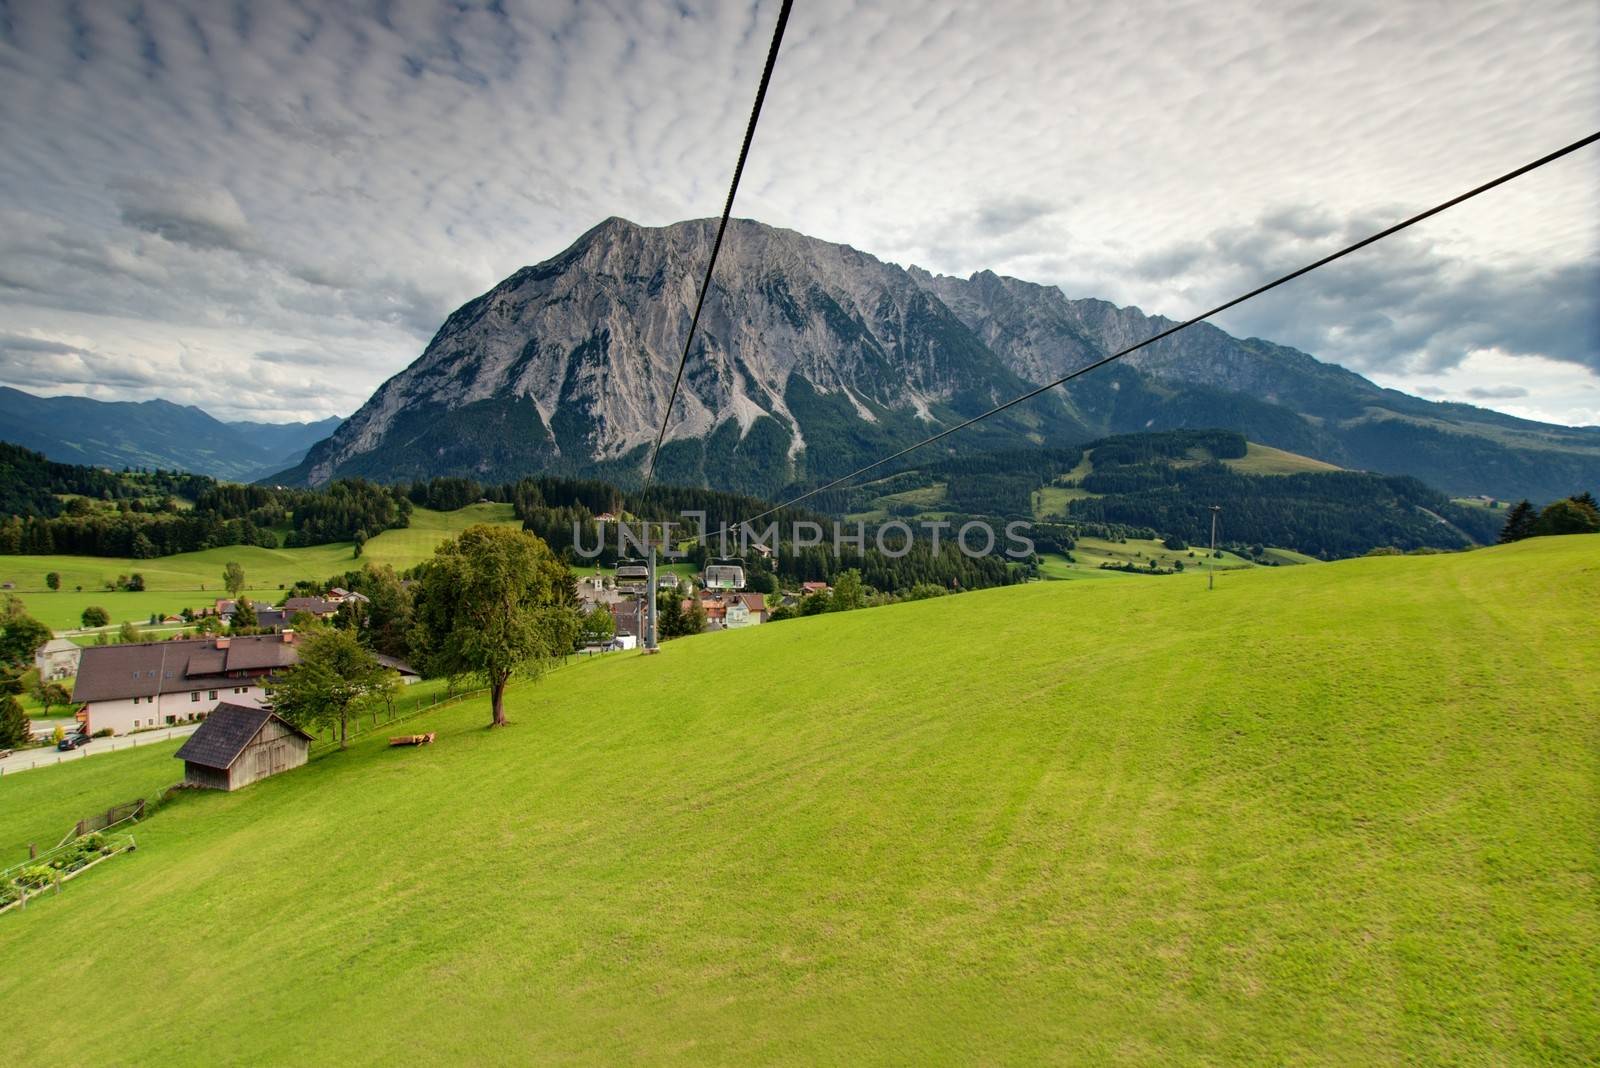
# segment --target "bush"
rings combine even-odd
[[[42,865],[36,865],[24,868],[18,876],[16,881],[25,888],[32,890],[41,889],[52,884],[57,876],[57,872],[48,866]]]
[[[113,736],[115,732],[113,728],[108,727],[97,730],[93,733],[92,737],[98,738],[109,737]]]
[[[13,903],[21,894],[14,885],[9,883],[0,884],[0,908]]]
[[[81,615],[82,626],[86,628],[101,627],[108,625],[110,621],[110,614],[106,608],[98,606],[89,606],[84,609]]]

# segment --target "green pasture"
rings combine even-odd
[[[235,794],[189,794],[140,826],[139,847],[0,922],[0,1003],[29,1005],[41,990],[119,992],[160,1004],[116,1013],[114,1025],[64,1025],[58,1013],[13,1012],[7,1054],[15,1065],[431,1063],[732,1064],[1590,1064],[1600,1060],[1600,732],[1599,536],[1539,539],[1462,554],[1356,559],[1318,567],[1256,568],[1145,581],[1036,583],[681,639],[654,656],[620,653],[561,669],[511,695],[511,727],[491,732],[486,701],[476,698],[415,720],[440,736],[431,748],[387,749],[382,732]],[[121,770],[114,760],[0,778],[0,842],[12,843],[167,778],[153,752]]]

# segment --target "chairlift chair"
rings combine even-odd
[[[709,560],[704,569],[704,584],[707,589],[723,591],[742,591],[745,586],[745,561],[739,557],[720,557]]]

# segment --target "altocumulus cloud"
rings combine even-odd
[[[34,345],[0,345],[0,379],[26,388],[197,403],[221,415],[297,419],[347,412],[416,354],[449,310],[614,213],[655,225],[718,211],[777,0],[662,3],[400,2],[342,4],[7,0],[0,13],[0,331]],[[739,213],[950,273],[988,268],[1177,316],[1322,252],[1348,234],[1459,190],[1600,126],[1600,25],[1588,0],[1460,1],[1443,22],[1428,5],[1383,3],[944,4],[809,0],[797,8],[738,206]],[[1598,163],[1582,157],[1223,322],[1225,327],[1287,342],[1399,385],[1565,419],[1588,411],[1551,398],[1594,377]]]

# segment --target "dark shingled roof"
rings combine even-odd
[[[243,677],[223,675],[234,672],[261,672],[291,666],[298,660],[298,650],[277,634],[213,639],[169,641],[85,647],[73,691],[73,700],[80,703],[200,689]]]
[[[373,657],[381,666],[398,672],[403,675],[420,676],[419,672],[407,662],[399,658],[384,654],[378,653]]]
[[[219,770],[228,769],[265,723],[274,718],[309,741],[311,736],[279,717],[269,709],[223,702],[214,709],[175,754],[175,758]]]

